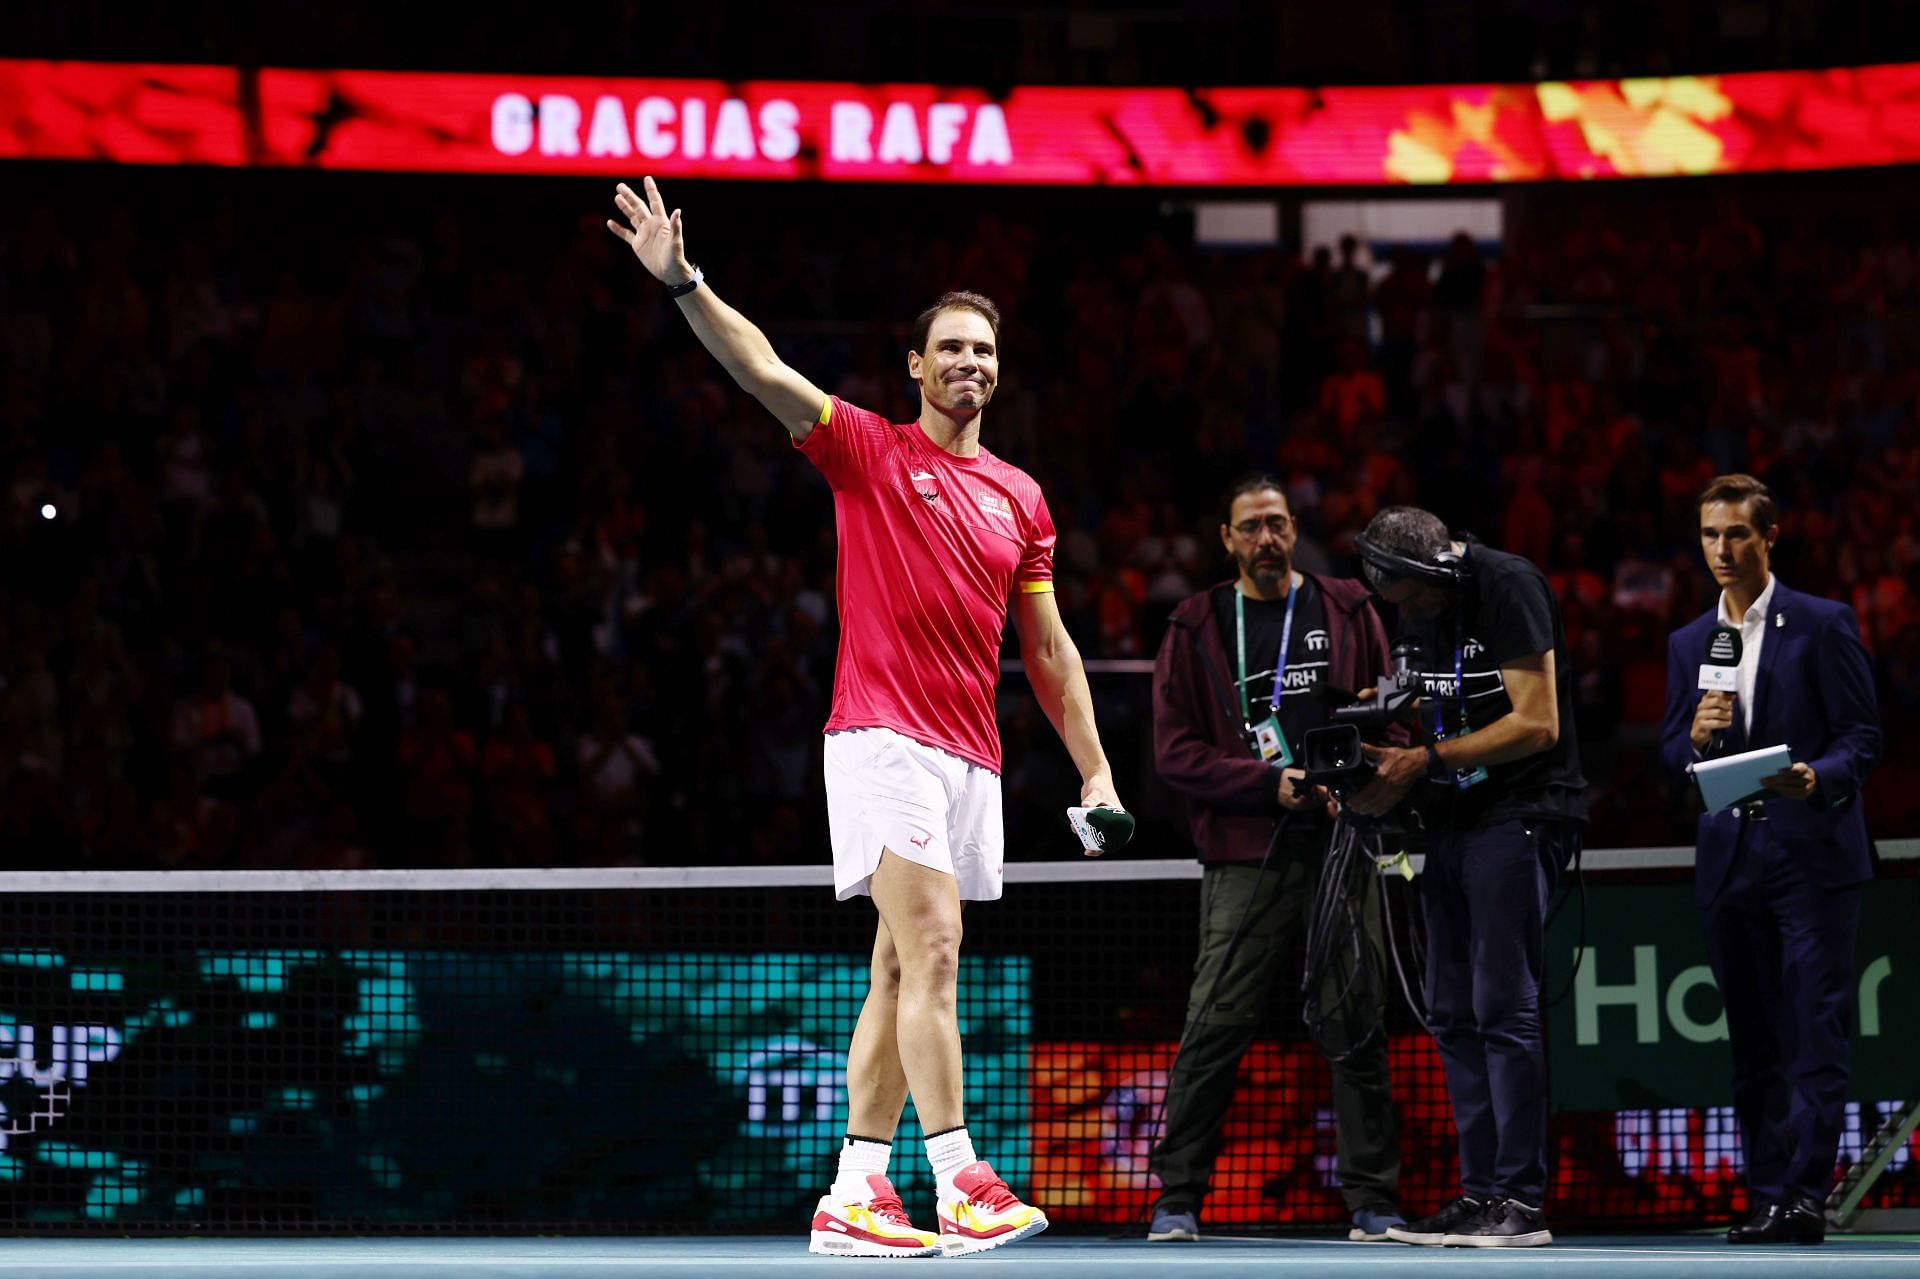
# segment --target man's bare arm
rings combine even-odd
[[[740,386],[767,408],[798,443],[805,440],[819,419],[827,396],[807,379],[783,363],[759,328],[715,296],[711,286],[704,283],[676,300],[696,336]],[[627,223],[608,219],[608,229],[625,241],[648,272],[667,286],[682,285],[693,277],[694,269],[685,252],[680,209],[668,213],[652,177],[643,178],[644,199],[624,183],[617,185],[615,202]]]
[[[1466,769],[1514,761],[1546,750],[1557,742],[1560,730],[1554,654],[1551,650],[1518,658],[1500,668],[1512,711],[1467,735],[1452,737],[1436,745],[1435,752],[1445,769]],[[1363,752],[1375,765],[1375,776],[1349,802],[1356,811],[1376,815],[1390,811],[1417,782],[1428,776],[1425,747],[1378,747],[1363,744]]]
[[[1468,735],[1450,738],[1436,747],[1442,763],[1452,769],[1469,768],[1512,762],[1546,750],[1556,744],[1560,733],[1554,652],[1548,651],[1515,659],[1499,668],[1512,711]]]
[[[1023,664],[1037,701],[1067,748],[1083,780],[1081,803],[1122,809],[1095,723],[1091,695],[1081,658],[1060,617],[1053,592],[1019,592],[1014,597],[1013,613]]]

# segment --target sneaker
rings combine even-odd
[[[1406,1226],[1405,1219],[1397,1209],[1390,1205],[1376,1205],[1356,1210],[1352,1216],[1353,1226],[1348,1235],[1349,1241],[1364,1242],[1376,1242],[1389,1240],[1389,1230]]]
[[[1390,1227],[1385,1232],[1387,1238],[1404,1243],[1429,1246],[1440,1246],[1447,1235],[1460,1227],[1481,1211],[1485,1202],[1476,1197],[1464,1194],[1448,1202],[1433,1214],[1404,1225]]]
[[[950,1200],[943,1196],[936,1207],[941,1246],[947,1256],[959,1256],[994,1248],[1044,1231],[1049,1223],[1043,1212],[1020,1201],[983,1160],[963,1167],[954,1177],[954,1184],[961,1196]]]
[[[1496,1197],[1488,1201],[1480,1213],[1443,1238],[1442,1245],[1457,1247],[1531,1247],[1551,1244],[1553,1240],[1544,1220],[1543,1210],[1509,1197]]]
[[[1178,1211],[1164,1210],[1156,1207],[1147,1237],[1148,1241],[1197,1241],[1199,1237],[1196,1212],[1190,1211]]]
[[[874,1173],[867,1178],[873,1197],[863,1202],[842,1201],[830,1194],[819,1199],[811,1225],[809,1252],[824,1255],[881,1257],[912,1257],[932,1255],[940,1251],[938,1235],[914,1228],[896,1191],[886,1177]]]

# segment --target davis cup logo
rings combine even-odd
[[[1738,692],[1738,668],[1742,658],[1742,642],[1739,632],[1731,627],[1723,625],[1714,628],[1709,635],[1706,658],[1699,669],[1699,689]]]
[[[6,1148],[11,1137],[44,1130],[66,1115],[72,1104],[72,1090],[87,1086],[91,1066],[117,1059],[124,1042],[119,1030],[99,1024],[51,1025],[43,1042],[35,1026],[0,1023],[0,1151]]]

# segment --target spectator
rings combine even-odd
[[[497,414],[489,414],[478,426],[478,441],[468,471],[468,486],[471,493],[470,522],[477,550],[491,560],[500,561],[511,553],[519,523],[520,486],[525,472],[523,454],[508,441],[504,422]]]
[[[359,693],[341,678],[339,648],[329,643],[316,654],[308,677],[293,693],[288,702],[287,720],[290,739],[305,742],[315,764],[342,781],[354,762],[355,741],[365,712]]]
[[[577,760],[582,783],[580,834],[594,864],[639,864],[641,820],[648,806],[648,781],[660,775],[661,767],[651,742],[628,731],[624,709],[616,698],[604,695],[600,698],[594,727],[578,741]]]
[[[179,700],[173,713],[170,740],[173,748],[187,766],[195,782],[218,791],[239,792],[245,772],[261,754],[262,744],[258,719],[253,704],[231,688],[232,670],[229,657],[215,650],[203,658],[201,684],[197,691]]]
[[[516,699],[505,706],[498,731],[487,742],[480,770],[485,786],[488,833],[493,859],[502,864],[550,865],[557,839],[550,816],[557,765],[553,748],[535,735],[525,703]]]
[[[462,866],[472,863],[469,833],[477,759],[473,739],[455,725],[451,697],[442,689],[430,689],[420,697],[417,724],[401,735],[396,761],[403,781],[404,809],[414,847],[430,856],[430,864]]]

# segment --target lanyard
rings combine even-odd
[[[1282,636],[1275,667],[1270,709],[1277,714],[1282,696],[1290,646],[1291,633],[1298,590],[1290,581]],[[1238,677],[1237,683],[1244,723],[1252,725],[1250,703],[1246,689],[1248,678],[1246,652],[1246,633],[1244,617],[1244,596],[1236,583],[1234,587],[1237,640]]]
[[[1468,712],[1467,697],[1464,684],[1464,618],[1461,612],[1455,611],[1455,629],[1454,664],[1456,682],[1455,687],[1460,731],[1464,732],[1468,725]],[[1441,699],[1436,698],[1434,705],[1434,730],[1436,737],[1446,737],[1443,714],[1441,707]]]

